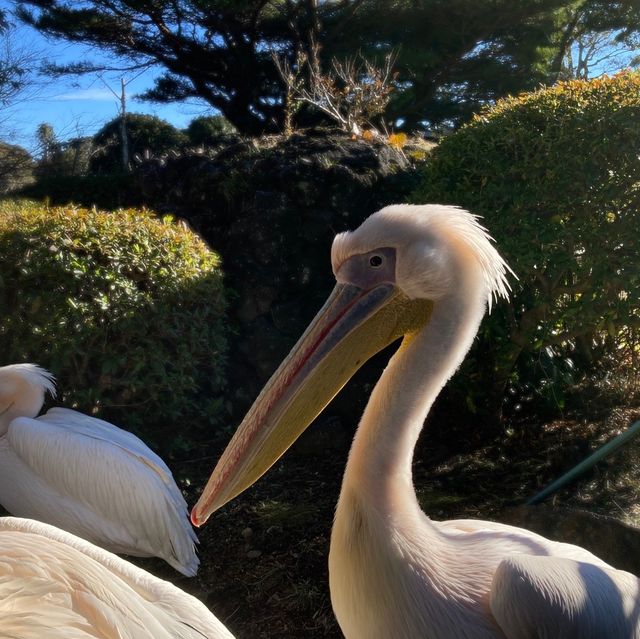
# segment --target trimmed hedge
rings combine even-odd
[[[3,364],[31,360],[51,370],[59,380],[64,405],[99,416],[136,431],[166,454],[188,446],[189,440],[206,435],[205,428],[220,421],[227,351],[225,316],[226,305],[219,259],[197,236],[168,217],[159,219],[147,211],[121,210],[110,213],[71,207],[49,209],[33,202],[0,202],[0,336]]]
[[[483,216],[501,251],[518,276],[510,305],[501,305],[485,324],[472,366],[481,372],[464,391],[473,406],[489,396],[495,410],[510,383],[516,396],[537,393],[547,397],[553,406],[562,406],[563,388],[576,377],[575,370],[586,371],[607,351],[621,357],[631,332],[640,327],[640,253],[637,246],[640,233],[640,76],[635,72],[589,81],[573,81],[500,101],[440,144],[424,171],[423,182],[412,200],[455,203]]]

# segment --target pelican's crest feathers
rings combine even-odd
[[[403,204],[388,206],[367,218],[357,230],[337,235],[332,246],[332,263],[335,273],[344,261],[355,252],[353,247],[357,245],[357,252],[365,253],[383,246],[399,247],[412,238],[428,232],[461,242],[470,249],[480,265],[487,291],[488,304],[490,310],[493,299],[507,298],[511,288],[507,279],[508,273],[518,278],[495,248],[493,239],[479,221],[479,217],[459,207],[433,204],[423,205],[411,205]]]
[[[19,363],[5,366],[1,368],[1,374],[9,377],[13,375],[19,377],[32,386],[39,387],[50,394],[52,398],[56,397],[55,377],[47,370],[33,363]]]

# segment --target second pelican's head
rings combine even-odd
[[[41,411],[47,391],[55,398],[55,385],[53,376],[46,370],[34,364],[22,363],[0,367],[0,434],[6,432],[9,424],[15,417],[35,417]]]
[[[366,360],[400,337],[410,338],[428,322],[434,304],[462,282],[470,282],[490,305],[493,295],[507,295],[506,266],[475,216],[457,207],[434,205],[397,205],[384,208],[370,217],[356,230],[336,236],[331,251],[332,266],[337,283],[329,298],[290,353],[268,382],[245,417],[220,459],[191,515],[193,524],[200,525],[216,510],[254,483],[291,445]]]

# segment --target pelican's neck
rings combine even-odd
[[[412,461],[414,448],[424,422],[435,399],[445,384],[460,364],[471,345],[485,310],[486,298],[485,288],[482,281],[472,276],[454,292],[435,303],[430,320],[421,332],[405,340],[399,350],[392,358],[373,391],[362,418],[350,453],[343,485],[343,492],[350,487],[355,493],[363,496],[364,491],[387,512],[417,505],[412,479]]]

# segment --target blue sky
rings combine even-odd
[[[25,147],[32,152],[36,151],[35,130],[40,123],[46,122],[52,125],[59,139],[64,140],[76,136],[93,134],[105,123],[118,115],[118,104],[109,87],[119,95],[121,74],[111,73],[99,78],[93,75],[68,77],[53,80],[44,78],[36,79],[36,85],[8,110],[4,109],[0,129],[0,139]],[[164,105],[136,100],[134,96],[142,92],[153,84],[153,78],[161,73],[161,68],[151,68],[136,78],[134,73],[124,75],[127,84],[127,111],[153,114],[183,129],[194,117],[214,112],[203,103],[187,103]],[[102,60],[99,52],[83,46],[45,38],[35,30],[17,23],[11,42],[24,49],[36,51],[39,57],[50,62],[64,63],[89,58],[95,61]],[[0,9],[11,9],[13,5],[9,0],[0,0]]]

